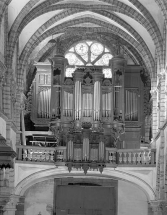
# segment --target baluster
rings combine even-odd
[[[22,150],[21,148],[22,152],[23,152],[23,160],[27,160],[27,156],[28,158],[27,153],[27,149]],[[22,161],[22,158],[21,159]]]
[[[128,155],[128,163],[131,164],[132,164],[132,160],[131,155],[132,157],[132,152],[129,152]]]
[[[124,152],[123,155],[123,161],[126,165],[127,161],[127,152]]]
[[[32,149],[28,149],[28,160],[32,160]]]
[[[54,151],[50,151],[50,162],[54,162]]]
[[[119,153],[119,163],[122,164],[123,160],[122,154],[124,153],[120,152]]]
[[[149,165],[150,159],[149,155],[149,151],[146,151],[145,154],[145,164]]]
[[[41,156],[40,157],[41,161],[45,161],[46,159],[45,158],[45,154],[46,150],[42,150]]]
[[[141,153],[141,162],[142,164],[146,164],[146,160],[145,151],[144,151],[142,152]]]
[[[138,165],[141,164],[141,152],[138,152],[137,155],[137,163]]]
[[[32,149],[32,161],[36,161],[37,157],[36,159],[36,151]]]
[[[134,152],[133,154],[132,152],[132,160],[133,164],[136,164],[136,154],[138,154]]]
[[[37,150],[36,153],[36,161],[41,161],[40,158],[41,157],[40,150]]]
[[[50,152],[45,150],[45,161],[48,162],[49,162],[50,157],[49,153]]]
[[[116,152],[114,152],[113,155],[113,163],[116,163]]]

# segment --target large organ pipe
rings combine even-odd
[[[86,160],[84,161],[89,160],[89,139],[88,138],[84,138],[83,141],[83,160]]]
[[[67,152],[68,150],[67,156],[68,160],[72,160],[73,158],[73,142],[71,139],[68,143]]]
[[[111,95],[112,97],[111,93],[110,91],[110,93],[106,93],[102,95],[102,116],[105,117],[110,117],[111,115]]]
[[[126,114],[126,120],[129,121],[134,121],[138,119],[138,113],[137,100],[137,96],[136,92],[132,91],[126,90],[126,94],[125,92],[126,98],[126,111],[125,116]]]
[[[38,117],[41,118],[49,118],[50,116],[50,103],[51,93],[51,89],[45,89],[41,91],[40,92],[38,96]]]
[[[99,160],[102,161],[104,160],[104,143],[101,141],[100,140],[99,147]]]
[[[73,105],[72,107],[73,103],[73,94],[71,93],[67,93],[69,92],[64,91],[64,100],[63,104],[64,102],[63,109],[64,107],[63,115],[67,117],[73,116],[72,115],[72,111]]]
[[[100,119],[100,97],[101,93],[100,88],[100,82],[98,81],[96,81],[94,85],[94,119],[95,121],[99,121]]]
[[[78,120],[80,119],[81,115],[81,82],[80,81],[76,81],[75,86],[75,119]]]

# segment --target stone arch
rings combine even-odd
[[[8,54],[9,59],[12,59],[14,46],[15,46],[15,42],[17,41],[17,38],[25,25],[28,24],[30,21],[38,16],[43,14],[47,12],[59,9],[63,9],[72,8],[88,10],[92,9],[97,10],[113,10],[115,11],[124,13],[124,14],[129,16],[134,19],[140,23],[147,29],[151,36],[153,40],[158,51],[158,53],[159,55],[162,50],[162,39],[159,29],[155,31],[154,32],[154,28],[151,25],[143,16],[133,9],[126,5],[125,9],[122,9],[115,6],[115,7],[108,5],[88,5],[90,6],[73,4],[72,3],[63,5],[64,4],[58,5],[53,5],[47,8],[45,8],[47,7],[43,8],[42,2],[41,4],[32,10],[23,20],[17,31],[12,35],[13,37],[13,41],[10,41],[10,46],[12,49],[10,53],[10,57]],[[9,60],[9,64],[11,65],[11,63]],[[49,2],[48,0],[47,4]]]
[[[34,43],[31,43],[31,47],[30,50],[28,45],[26,50],[26,48],[25,48],[20,57],[20,62],[22,65],[22,67],[20,67],[20,72],[21,72],[26,64],[26,60],[29,56],[32,51],[41,41],[49,36],[54,32],[59,30],[59,32],[65,28],[66,28],[72,24],[79,24],[85,22],[90,22],[96,24],[102,24],[106,27],[106,31],[109,32],[111,32],[119,34],[123,37],[125,38],[132,43],[135,48],[140,52],[143,57],[143,58],[145,61],[145,63],[149,65],[148,67],[150,70],[150,75],[154,75],[151,73],[153,69],[153,60],[149,60],[150,56],[148,56],[144,49],[144,47],[142,47],[142,44],[138,44],[136,40],[135,40],[129,35],[125,32],[117,27],[101,21],[97,20],[96,19],[87,17],[87,18],[76,19],[74,23],[74,20],[70,21],[68,21],[64,23],[52,28],[45,32],[42,36],[38,38],[38,42],[37,40],[36,42],[34,38]],[[140,50],[144,50],[143,52]],[[22,74],[21,75],[22,77]]]
[[[0,23],[1,25],[2,18],[5,11],[7,7],[10,3],[12,0],[4,0],[0,2]]]
[[[121,25],[131,33],[138,41],[138,42],[144,46],[149,56],[150,55],[151,55],[150,51],[147,46],[143,39],[142,38],[129,24],[122,20],[117,16],[111,13],[104,11],[95,11],[99,14],[104,15],[109,18],[110,18],[116,22]],[[78,12],[79,11],[72,9],[74,10],[69,10],[61,13],[53,17],[41,26],[31,37],[26,44],[25,47],[29,45],[29,43],[32,44],[33,40],[33,38],[37,38],[40,35],[50,26],[56,21],[60,20],[60,19],[68,16]]]
[[[167,5],[163,3],[165,2],[162,0],[155,0],[155,1],[160,8],[162,13],[165,20],[165,22],[167,22]],[[167,23],[166,23],[166,24],[167,24]]]
[[[149,184],[144,181],[138,177],[131,175],[131,174],[115,170],[105,169],[104,170],[102,175],[97,171],[90,172],[85,176],[82,171],[75,170],[71,173],[68,172],[67,168],[63,167],[55,168],[54,166],[54,168],[43,170],[39,172],[32,174],[25,178],[20,182],[17,185],[15,189],[15,195],[18,195],[23,196],[26,190],[34,184],[54,177],[80,177],[90,177],[109,178],[126,181],[135,185],[141,190],[144,192],[147,197],[148,201],[155,200],[155,193],[154,191]]]
[[[73,41],[75,41],[76,43],[82,40],[84,40],[83,39],[82,35],[77,31],[79,31],[79,28],[75,28],[75,29],[78,34],[73,32],[73,30],[69,32],[68,31],[62,36],[60,36],[60,40],[62,41],[63,45],[64,46],[66,50],[70,48],[71,45],[73,45]],[[113,49],[111,45],[110,47],[109,45],[111,42],[111,40],[105,38],[105,36],[111,36],[111,34],[109,35],[102,34],[98,35],[97,33],[93,34],[92,32],[91,37],[88,33],[84,39],[85,40],[95,40],[109,47],[111,51],[112,55],[114,55],[115,54]],[[42,48],[40,54],[39,52],[36,59],[35,57],[35,61],[42,60],[40,61],[45,61],[46,59],[52,55],[52,48],[54,48],[54,45],[51,49],[47,44]],[[140,61],[136,59],[134,55],[127,49],[126,52],[127,56],[129,56],[133,61],[136,65],[139,64]],[[143,64],[142,62],[141,65]],[[111,38],[112,40],[112,37]],[[72,39],[73,37],[73,40]]]

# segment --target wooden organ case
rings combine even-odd
[[[53,135],[58,136],[57,140],[59,145],[67,146],[67,159],[82,160],[104,160],[104,147],[127,148],[140,148],[140,138],[144,129],[143,102],[143,84],[140,77],[141,66],[126,66],[126,60],[121,56],[113,57],[110,63],[112,70],[112,79],[105,78],[102,71],[102,67],[98,66],[80,67],[76,68],[72,77],[65,77],[65,69],[68,61],[62,55],[56,55],[50,60],[51,64],[39,63],[35,64],[37,68],[37,73],[32,85],[31,90],[32,107],[31,110],[31,119],[34,123],[37,130],[42,130],[43,128],[50,129]]]

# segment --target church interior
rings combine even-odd
[[[0,215],[147,215],[167,215],[167,210],[167,4],[166,0],[19,0],[0,0]]]

